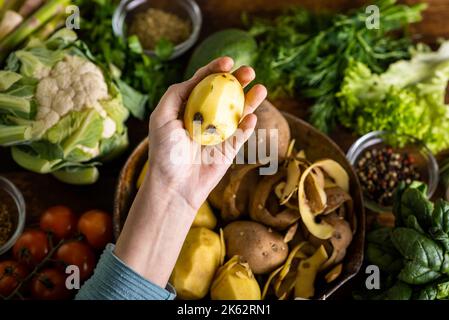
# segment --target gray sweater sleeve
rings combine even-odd
[[[113,253],[115,246],[112,244],[108,244],[101,257],[95,269],[93,276],[83,284],[76,297],[77,300],[171,300],[175,298],[175,289],[170,285],[164,289],[152,283],[141,276],[131,269]]]

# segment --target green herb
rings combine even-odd
[[[164,38],[161,38],[157,43],[155,47],[155,53],[159,58],[163,60],[167,60],[172,55],[174,48],[174,47],[173,43],[168,40]]]
[[[154,108],[157,103],[169,85],[179,81],[182,74],[180,71],[180,62],[164,61],[171,53],[173,49],[173,45],[165,41],[160,42],[156,51],[157,56],[151,57],[147,56],[143,51],[137,36],[131,36],[125,40],[115,36],[112,27],[112,16],[119,1],[89,0],[75,0],[74,2],[80,6],[81,18],[80,38],[87,43],[98,62],[106,66],[120,70],[120,79],[131,88],[146,95],[148,99],[140,99],[139,102],[144,102],[150,109]],[[142,118],[143,113],[138,108],[134,108],[136,111],[131,108],[133,115],[137,117]]]
[[[364,7],[347,15],[341,14],[313,14],[302,9],[296,8],[272,20],[256,19],[250,23],[250,33],[258,38],[259,46],[259,56],[256,65],[256,70],[259,80],[267,86],[272,97],[297,94],[303,97],[314,99],[310,120],[318,128],[327,133],[335,126],[339,104],[335,96],[339,88],[350,59],[364,63],[375,72],[382,72],[391,62],[409,57],[408,49],[411,43],[407,37],[394,38],[389,32],[401,29],[409,24],[420,20],[424,4],[409,6],[395,4],[396,0],[381,0],[374,3],[380,8],[380,29],[367,29],[366,22],[368,17]]]

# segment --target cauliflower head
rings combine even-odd
[[[31,41],[27,47],[10,55],[6,69],[1,71],[0,92],[0,118],[0,145],[11,146],[13,159],[24,168],[38,173],[51,173],[59,179],[71,183],[80,184],[93,183],[98,177],[97,165],[103,160],[112,158],[126,148],[128,140],[125,122],[129,115],[129,110],[125,107],[120,91],[108,73],[89,58],[90,54],[81,50],[73,31],[63,29],[44,42],[36,40]]]

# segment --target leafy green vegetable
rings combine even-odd
[[[409,6],[395,4],[396,0],[381,0],[374,3],[380,8],[380,29],[370,29],[366,27],[367,15],[364,8],[348,14],[314,14],[298,8],[292,10],[271,20],[257,19],[251,22],[249,32],[258,39],[259,47],[259,55],[256,64],[256,70],[259,81],[267,86],[272,97],[298,93],[303,97],[315,99],[310,120],[316,127],[325,132],[329,132],[334,126],[336,122],[339,105],[335,95],[340,90],[340,86],[350,59],[367,65],[374,72],[382,72],[391,62],[409,57],[409,47],[411,43],[407,37],[394,38],[390,32],[404,27],[421,19],[421,11],[425,8],[424,4]]]
[[[405,228],[396,228],[392,233],[392,241],[396,248],[401,254],[405,260],[405,264],[398,277],[401,280],[410,284],[425,284],[438,278],[444,273],[449,271],[447,264],[449,257],[439,245],[429,238],[413,229]]]
[[[114,79],[103,69],[93,63],[93,58],[83,43],[78,41],[75,32],[63,28],[46,41],[32,39],[26,47],[11,54],[8,60],[7,69],[0,72],[7,77],[0,93],[0,146],[11,146],[12,157],[20,165],[29,170],[40,173],[52,173],[63,181],[77,184],[94,183],[99,174],[96,168],[99,159],[109,159],[121,152],[128,144],[127,130],[124,124],[130,113],[125,106],[125,100],[117,84],[119,77]],[[126,93],[127,100],[133,100],[128,106],[141,103],[138,99],[141,95],[127,88]]]
[[[155,53],[160,59],[164,60],[168,60],[172,54],[174,50],[174,46],[173,43],[168,40],[164,38],[161,38],[156,44],[155,49]]]
[[[400,185],[396,191],[393,209],[396,219],[396,226],[392,228],[382,228],[376,229],[367,234],[367,244],[366,257],[368,262],[378,266],[387,278],[382,280],[383,288],[390,288],[379,292],[371,293],[357,292],[356,296],[360,298],[373,299],[444,299],[449,298],[449,203],[443,200],[438,200],[434,204],[426,198],[427,186],[420,182],[414,182],[410,186]],[[391,279],[399,281],[391,287]]]
[[[385,300],[410,300],[412,296],[413,292],[411,286],[403,282],[399,281],[396,284],[387,290],[382,294],[382,299]]]
[[[392,228],[380,228],[370,232],[367,236],[367,240],[368,242],[366,250],[366,257],[369,262],[377,266],[383,270],[389,273],[397,273],[401,270],[402,266],[402,261],[401,257],[399,253],[394,246],[391,240],[391,236]]]
[[[446,279],[440,280],[435,283],[430,284],[426,286],[421,290],[419,291],[417,297],[415,297],[419,300],[427,300],[444,299],[448,299],[449,297],[449,281],[446,277]]]
[[[410,227],[415,226],[415,222],[419,224],[420,229],[426,229],[426,230],[430,227],[431,223],[433,208],[433,203],[427,200],[427,194],[422,192],[416,188],[408,188],[403,194],[401,200],[401,210],[402,220],[405,226]]]
[[[433,152],[438,152],[449,147],[449,106],[445,104],[445,93],[449,78],[449,42],[444,42],[437,52],[429,52],[422,48],[413,53],[411,60],[401,60],[392,64],[385,73],[379,74],[373,73],[368,66],[358,61],[351,60],[345,72],[345,76],[340,91],[337,95],[341,106],[338,111],[338,119],[345,126],[352,129],[359,134],[363,134],[377,130],[391,131],[401,136],[411,136],[422,140]],[[408,137],[398,142],[406,142]]]
[[[435,205],[435,209],[433,213],[432,222],[432,228],[430,229],[430,233],[433,239],[440,242],[443,247],[449,252],[449,203],[442,200],[438,200]]]
[[[159,42],[156,51],[157,56],[150,57],[145,54],[136,36],[132,36],[125,40],[115,36],[111,27],[112,23],[112,16],[119,1],[89,0],[73,0],[80,8],[82,27],[80,31],[81,37],[91,50],[96,59],[97,63],[111,69],[118,68],[121,72],[120,78],[124,82],[119,85],[124,91],[124,101],[134,103],[129,108],[134,116],[142,119],[145,111],[139,107],[147,105],[152,110],[169,85],[181,80],[180,63],[175,61],[165,61],[172,53],[173,45],[165,41]],[[131,91],[144,93],[145,97],[127,96]]]

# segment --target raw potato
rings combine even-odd
[[[224,232],[228,259],[236,255],[240,256],[247,261],[254,274],[262,274],[269,273],[284,262],[288,254],[288,245],[284,243],[282,235],[274,231],[270,232],[268,228],[263,225],[256,222],[248,221],[237,221],[229,224],[225,227]]]
[[[194,140],[203,145],[215,145],[220,143],[229,138],[236,130],[243,113],[245,100],[243,88],[237,79],[231,73],[216,73],[208,76],[201,81],[193,90],[188,99],[184,116],[184,124],[190,135]]]
[[[217,224],[217,220],[210,206],[207,201],[205,201],[200,208],[197,213],[193,222],[192,227],[203,227],[211,230],[215,228]]]
[[[203,228],[193,228],[189,231],[171,276],[170,282],[175,288],[180,299],[192,300],[204,298],[208,292],[215,273],[220,264],[222,247],[219,235],[209,229]]]
[[[256,110],[254,113],[257,117],[257,123],[255,129],[256,139],[256,150],[250,150],[257,155],[259,146],[265,146],[266,155],[270,149],[270,130],[273,129],[278,131],[278,146],[277,151],[279,159],[284,159],[287,153],[291,135],[288,122],[277,108],[266,99]],[[251,144],[247,142],[245,145],[245,155],[248,155],[248,147]],[[264,134],[258,129],[265,129],[267,134]]]
[[[249,267],[248,263],[244,262],[239,256],[235,256],[218,270],[211,287],[211,296],[212,300],[261,300],[261,291],[259,285],[254,276],[254,275]]]

